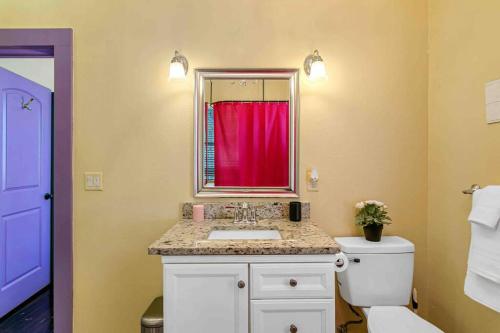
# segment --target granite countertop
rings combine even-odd
[[[202,222],[194,222],[190,220],[180,221],[169,230],[158,240],[149,246],[148,251],[150,255],[176,256],[191,255],[297,255],[334,254],[339,252],[339,247],[332,238],[310,221],[292,222],[285,219],[269,220],[263,220],[254,225],[234,224],[232,220],[215,219]],[[279,230],[283,240],[207,240],[209,232],[213,230],[261,230],[270,229]]]

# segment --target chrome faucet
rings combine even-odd
[[[256,224],[257,222],[256,211],[256,207],[250,207],[248,203],[244,202],[240,205],[232,206],[228,206],[225,208],[234,208],[234,218],[233,223],[238,224]]]

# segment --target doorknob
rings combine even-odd
[[[47,193],[44,195],[44,199],[47,200],[53,199],[54,195],[53,197],[53,194],[49,193]]]
[[[293,324],[291,325],[290,326],[290,332],[293,333],[297,333],[298,331],[297,327]]]

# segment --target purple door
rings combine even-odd
[[[0,318],[38,291],[49,284],[51,272],[50,264],[51,210],[50,196],[51,184],[51,90],[0,67]]]

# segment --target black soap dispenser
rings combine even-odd
[[[301,202],[295,201],[289,203],[289,217],[290,221],[296,222],[300,222],[302,217],[301,210]]]

